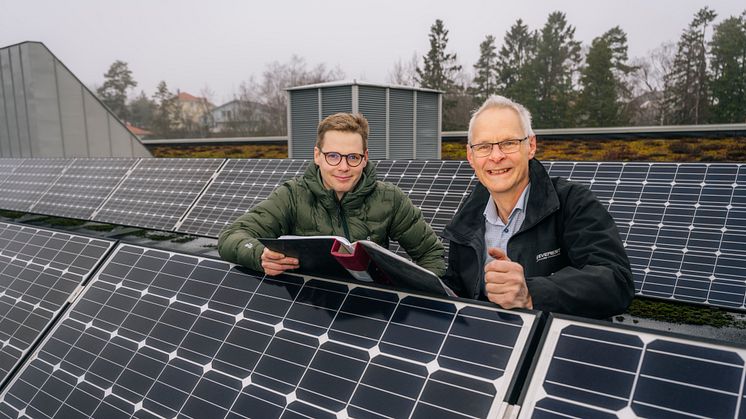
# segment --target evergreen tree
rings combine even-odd
[[[497,56],[494,36],[488,34],[485,39],[480,45],[480,56],[477,62],[474,66],[475,72],[475,76],[473,80],[472,94],[476,103],[481,104],[490,96],[497,92]]]
[[[97,89],[97,95],[110,110],[122,120],[128,120],[129,115],[126,104],[127,100],[127,91],[133,87],[137,86],[137,82],[132,78],[132,73],[129,69],[127,63],[122,61],[116,60],[110,67],[108,71],[104,75],[104,82],[102,86]]]
[[[129,122],[134,125],[141,128],[149,129],[152,123],[155,110],[155,103],[147,97],[144,91],[141,91],[139,96],[128,104]]]
[[[568,24],[564,13],[558,11],[550,14],[544,26],[538,36],[535,55],[527,67],[525,82],[531,87],[532,94],[522,100],[532,112],[536,126],[546,128],[558,128],[571,126],[574,121],[571,107],[574,100],[573,79],[580,62],[580,43],[574,39],[575,28]]]
[[[431,31],[429,35],[430,49],[427,54],[423,58],[423,68],[417,68],[417,76],[420,86],[427,88],[439,90],[446,92],[452,92],[457,86],[455,78],[458,73],[462,68],[457,62],[457,57],[455,53],[446,53],[449,32],[444,26],[442,20],[438,19],[431,27]]]
[[[746,11],[741,17],[730,17],[714,27],[714,31],[711,43],[711,89],[713,102],[710,121],[718,123],[737,123],[746,122]]]
[[[505,35],[497,60],[497,74],[498,91],[503,95],[511,98],[522,103],[533,93],[528,83],[525,82],[525,75],[527,71],[527,64],[531,62],[535,54],[537,35],[535,31],[531,32],[521,19],[518,19]]]
[[[624,113],[624,99],[628,99],[630,90],[627,86],[624,79],[631,69],[627,64],[627,40],[626,33],[617,26],[592,41],[592,44],[586,57],[586,65],[581,71],[580,83],[582,87],[575,111],[579,126],[614,126],[625,125],[629,122]]]
[[[179,136],[178,127],[178,122],[180,115],[180,111],[177,100],[177,95],[173,93],[169,90],[165,81],[161,81],[158,85],[156,91],[153,96],[153,102],[155,106],[151,127],[151,129],[159,138],[173,138]]]
[[[708,87],[706,30],[708,25],[715,19],[717,13],[705,6],[698,11],[687,29],[683,32],[677,46],[677,51],[671,72],[666,77],[666,91],[667,105],[671,113],[671,123],[678,124],[698,124],[706,121],[709,101]]]
[[[443,117],[442,130],[448,130],[463,129],[465,123],[461,119],[464,91],[462,84],[458,83],[456,79],[462,68],[457,62],[457,57],[455,53],[447,53],[448,31],[444,26],[442,20],[438,19],[431,27],[431,31],[429,35],[430,49],[423,59],[423,68],[417,68],[417,80],[421,87],[444,91],[443,104]]]

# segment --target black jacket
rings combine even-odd
[[[609,213],[586,187],[560,178],[550,178],[543,166],[533,158],[528,164],[531,188],[524,221],[520,229],[508,240],[507,253],[509,258],[523,266],[528,289],[532,297],[534,309],[604,319],[624,312],[634,296],[634,286],[629,262],[615,224]],[[485,219],[483,212],[490,194],[480,182],[467,198],[443,233],[443,237],[450,241],[448,270],[444,279],[461,298],[486,299],[483,290],[485,255]]]

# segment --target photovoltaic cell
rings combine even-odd
[[[88,219],[124,177],[129,169],[136,163],[137,159],[75,159],[72,163],[30,210],[36,213],[81,219]]]
[[[92,416],[97,417],[344,417],[484,417],[500,414],[506,407],[504,401],[520,356],[536,326],[534,314],[502,311],[490,306],[440,300],[298,276],[260,277],[224,262],[121,244],[81,296],[7,388],[0,402],[0,417]]]
[[[303,174],[309,162],[308,160],[279,159],[229,159],[186,216],[181,224],[176,227],[176,231],[211,237],[217,237],[222,230],[254,206],[268,197],[272,191],[285,181]]]
[[[413,204],[421,209],[425,220],[431,225],[436,234],[440,235],[455,214],[460,205],[478,181],[467,161],[423,161],[419,160],[405,161],[388,160],[378,162],[377,169],[378,178],[383,181],[394,183],[412,200]],[[404,255],[406,254],[397,243],[392,243],[389,247],[392,251]]]
[[[125,179],[108,198],[103,205],[91,218],[96,221],[164,230],[172,230],[177,223],[197,198],[214,174],[224,161],[223,159],[200,159],[154,158],[152,159],[141,159]]]
[[[525,388],[519,418],[594,417],[709,417],[736,418],[744,417],[744,363],[746,349],[659,334],[653,331],[636,328],[623,328],[609,324],[589,323],[559,316],[549,322],[541,352],[535,358],[536,366]]]
[[[741,309],[745,308],[746,284],[743,280],[746,270],[746,246],[743,239],[746,235],[746,164],[668,163],[553,162],[549,169],[551,175],[559,175],[588,186],[607,208],[615,220],[632,265],[637,293],[641,295]]]
[[[4,383],[20,360],[60,313],[74,292],[88,277],[114,244],[110,241],[93,239],[80,236],[0,222],[0,384]]]
[[[0,185],[8,176],[12,174],[15,169],[23,162],[23,159],[9,158],[0,158]]]
[[[64,159],[26,159],[13,170],[0,185],[0,208],[18,211],[28,211],[33,205],[46,191],[72,161]]]

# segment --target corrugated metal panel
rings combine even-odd
[[[292,145],[292,154],[289,158],[313,158],[313,150],[316,140],[316,131],[319,120],[319,112],[318,89],[310,89],[308,90],[299,90],[290,92],[291,132],[291,138],[288,139]]]
[[[439,144],[438,137],[439,133],[438,118],[438,95],[434,93],[424,92],[417,92],[417,108],[416,125],[417,129],[416,152],[415,158],[420,159],[435,159],[439,158]]]
[[[358,91],[359,102],[358,111],[366,117],[369,123],[369,133],[368,142],[369,158],[375,160],[386,159],[386,89],[382,88],[366,86],[359,86]]]
[[[352,85],[348,86],[342,86],[325,88],[321,89],[322,102],[321,115],[322,119],[330,115],[341,112],[352,113]]]
[[[27,42],[0,49],[0,139],[0,157],[120,157],[147,156],[151,155],[134,135],[127,130],[122,122],[109,112],[77,78],[41,43]]]
[[[389,94],[389,159],[410,159],[414,158],[413,124],[414,110],[414,92],[409,90],[397,89],[390,89]]]
[[[10,102],[10,98],[6,98],[7,94],[6,81],[5,83],[6,74],[10,71],[5,69],[8,67],[7,58],[7,50],[0,49],[0,156],[7,157],[12,156],[11,149],[11,140],[9,130],[9,123],[8,114],[6,110],[6,102]]]

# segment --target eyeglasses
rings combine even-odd
[[[522,141],[528,140],[528,136],[521,139],[511,139],[498,142],[489,142],[469,145],[473,153],[478,157],[485,157],[490,155],[493,150],[493,146],[497,145],[502,153],[507,154],[511,154],[518,151]]]
[[[357,153],[341,154],[337,152],[326,152],[320,151],[324,156],[327,163],[332,166],[336,166],[340,164],[343,158],[345,158],[348,166],[352,167],[356,167],[360,165],[364,159],[364,155]]]

